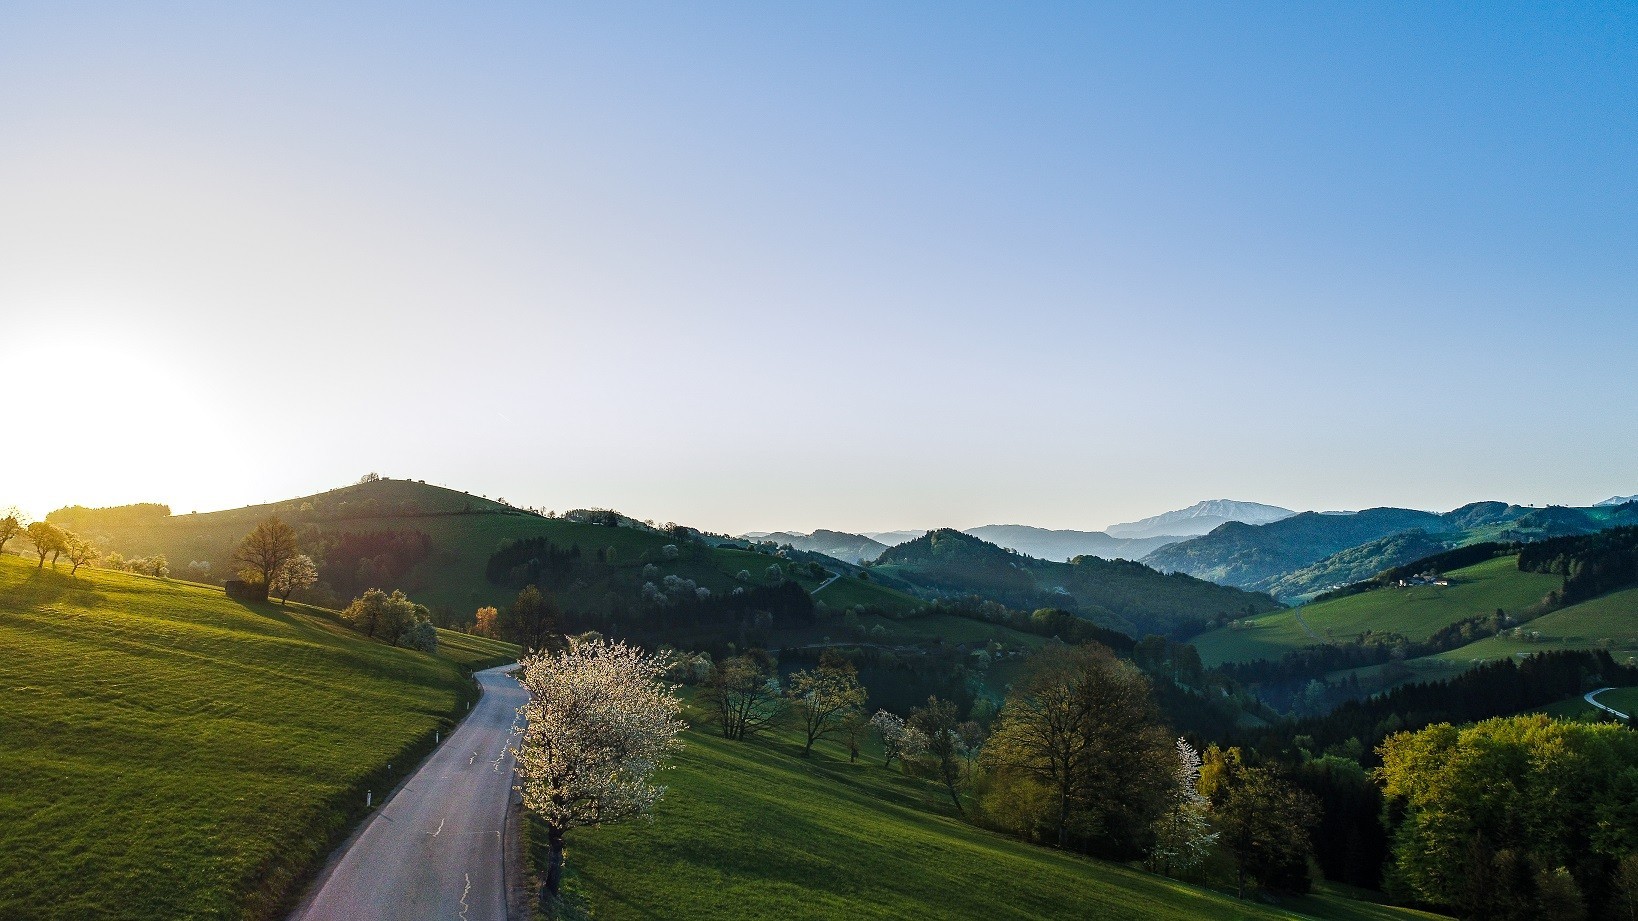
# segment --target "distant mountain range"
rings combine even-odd
[[[957,531],[1042,561],[1064,561],[1084,557],[1138,561],[1164,572],[1180,573],[1294,603],[1447,549],[1484,541],[1526,541],[1587,533],[1622,525],[1638,525],[1638,496],[1615,497],[1589,507],[1531,507],[1496,501],[1471,503],[1446,513],[1389,507],[1353,511],[1295,512],[1272,505],[1224,499],[1202,501],[1191,506],[1099,531],[1056,530],[1023,525],[986,525]],[[855,563],[884,559],[887,549],[918,540],[930,532],[913,530],[859,534],[821,530],[809,535],[782,532],[759,537]]]
[[[1133,522],[1113,526],[1106,531],[1059,530],[1016,524],[994,524],[962,529],[962,532],[1039,559],[1066,560],[1085,555],[1109,559],[1140,560],[1153,551],[1184,538],[1206,534],[1219,525],[1231,521],[1261,524],[1296,514],[1286,509],[1257,503],[1220,499],[1199,502],[1192,506]],[[849,562],[873,561],[884,549],[918,539],[928,533],[928,529],[854,533],[820,530],[807,535],[799,532],[751,532],[740,536],[748,539],[769,540],[798,549],[824,553]]]
[[[1022,525],[987,525],[963,530],[967,534],[1040,559],[1061,561],[1084,555],[1110,559],[1140,560],[1149,553],[1181,538],[1166,535],[1125,540],[1101,531],[1054,530]]]
[[[1163,571],[1177,572],[1252,591],[1266,591],[1283,601],[1294,602],[1444,549],[1488,541],[1512,542],[1591,533],[1617,526],[1638,525],[1638,504],[1601,505],[1584,508],[1555,506],[1537,508],[1498,502],[1477,502],[1443,514],[1400,508],[1375,508],[1349,514],[1304,513],[1262,525],[1227,523],[1205,535],[1168,545],[1148,555],[1143,562]]]
[[[1202,501],[1183,509],[1164,513],[1134,522],[1111,525],[1105,531],[1111,537],[1133,539],[1206,535],[1221,525],[1230,522],[1258,525],[1270,523],[1298,514],[1288,509],[1264,504],[1224,499]]]
[[[863,535],[820,529],[808,534],[785,532],[772,532],[743,535],[749,538],[790,546],[794,549],[820,553],[845,562],[857,564],[874,560],[887,549],[888,545]]]
[[[1080,555],[1072,563],[1047,561],[1023,555],[961,531],[942,528],[886,550],[869,571],[873,578],[887,576],[910,585],[923,597],[960,599],[977,595],[1022,610],[1060,608],[1135,637],[1151,633],[1182,637],[1199,631],[1204,625],[1279,607],[1268,595],[1248,592],[1180,575],[1165,575],[1137,562]]]

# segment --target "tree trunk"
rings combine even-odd
[[[543,905],[560,895],[564,855],[564,833],[556,829],[548,829],[548,850],[546,874],[541,886],[541,901]]]

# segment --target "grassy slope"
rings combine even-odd
[[[1292,650],[1327,640],[1348,641],[1366,630],[1401,633],[1413,639],[1424,639],[1437,629],[1467,617],[1490,613],[1499,608],[1514,614],[1540,601],[1546,593],[1561,586],[1560,577],[1518,571],[1515,556],[1497,558],[1447,574],[1454,584],[1447,586],[1420,586],[1409,588],[1384,588],[1251,618],[1244,622],[1249,626],[1219,628],[1191,639],[1206,665],[1278,657]],[[1318,638],[1303,630],[1304,623]]]
[[[1526,631],[1540,633],[1540,641],[1528,641],[1506,634],[1481,640],[1431,658],[1438,661],[1460,663],[1556,649],[1600,649],[1600,640],[1611,640],[1610,652],[1619,662],[1638,655],[1638,588],[1629,588],[1555,611],[1524,625]]]
[[[444,636],[455,658],[436,658],[363,640],[320,611],[240,605],[210,587],[83,569],[77,578],[0,555],[0,688],[6,689],[0,713],[0,822],[7,846],[0,850],[0,918],[262,918],[278,916],[282,902],[360,814],[363,789],[389,790],[472,692],[457,660],[478,665],[503,649]]]
[[[484,577],[485,562],[503,541],[544,535],[560,546],[578,545],[586,555],[612,547],[617,565],[639,568],[648,561],[658,564],[663,574],[676,574],[723,594],[738,585],[733,576],[745,569],[759,582],[770,565],[780,561],[768,555],[737,549],[712,549],[701,559],[664,560],[660,549],[676,539],[654,531],[544,518],[461,492],[406,480],[383,480],[346,487],[316,496],[203,514],[182,514],[140,522],[112,524],[95,512],[81,513],[84,525],[70,517],[60,519],[67,527],[79,529],[128,557],[165,553],[176,571],[195,559],[210,561],[218,575],[231,571],[231,548],[260,521],[275,513],[299,529],[312,523],[327,532],[413,529],[427,533],[432,541],[432,555],[408,574],[402,587],[414,600],[468,618],[481,605],[504,605],[516,592],[488,583]],[[912,610],[919,602],[884,587],[862,582],[846,589],[846,605],[873,604],[895,613]],[[810,591],[823,582],[804,567],[784,564],[793,578]],[[826,595],[841,588],[840,583],[826,590]],[[404,512],[411,504],[418,514]]]
[[[814,596],[816,601],[823,601],[828,607],[838,610],[859,606],[877,606],[891,614],[905,614],[921,606],[921,602],[917,599],[888,587],[873,584],[853,577],[843,576],[818,590]]]
[[[876,759],[849,765],[844,753],[825,743],[807,760],[789,738],[734,744],[703,728],[686,733],[686,747],[664,779],[670,789],[652,825],[640,822],[572,834],[569,858],[577,890],[589,899],[596,918],[612,921],[687,916],[719,919],[920,918],[1040,919],[1045,918],[1170,918],[1261,919],[1317,917],[1363,921],[1423,915],[1323,894],[1289,901],[1286,911],[1119,866],[1033,846],[963,824],[952,816],[941,789],[882,767]]]

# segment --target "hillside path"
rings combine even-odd
[[[474,673],[484,691],[472,711],[396,793],[335,856],[314,889],[292,915],[290,921],[404,921],[408,919],[463,919],[467,921],[507,921],[506,858],[508,812],[512,795],[513,759],[509,751],[518,707],[525,702],[526,692],[508,673],[515,664]]]
[[[1599,702],[1595,699],[1597,695],[1615,689],[1611,687],[1605,687],[1589,692],[1584,695],[1584,699],[1587,703],[1620,719],[1625,720],[1630,718],[1628,714],[1619,711]]]
[[[842,572],[833,572],[829,578],[823,582],[810,592],[810,596],[815,596],[821,591],[842,577]]]
[[[1309,637],[1317,641],[1322,641],[1322,639],[1308,624],[1304,619],[1299,611],[1294,610],[1293,613],[1296,621]]]

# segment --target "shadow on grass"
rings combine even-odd
[[[18,597],[25,603],[37,606],[67,601],[80,606],[93,607],[106,601],[105,596],[91,587],[89,582],[71,574],[47,568],[30,568],[18,589]]]

